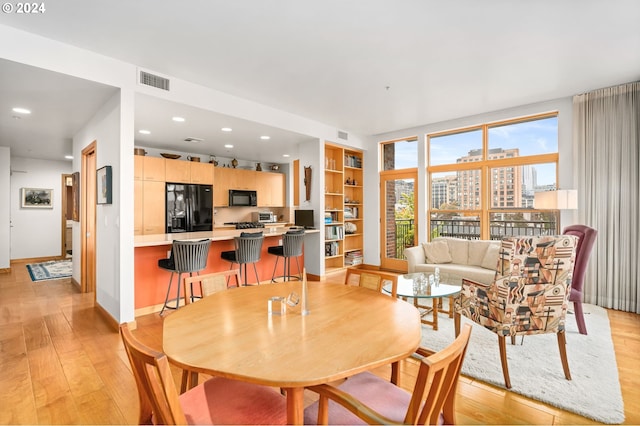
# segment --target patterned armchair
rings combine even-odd
[[[565,377],[571,379],[566,353],[565,320],[569,299],[577,242],[577,237],[568,235],[525,237],[512,237],[503,239],[494,280],[491,284],[487,285],[464,279],[462,283],[462,290],[454,305],[454,320],[456,337],[460,329],[460,316],[463,315],[497,334],[501,361],[506,388],[511,388],[506,355],[506,336],[510,336],[513,344],[517,335],[556,333]]]

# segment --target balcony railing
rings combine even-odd
[[[395,259],[405,259],[404,254],[404,250],[405,248],[414,246],[414,219],[399,219],[395,221]]]
[[[505,237],[516,236],[537,236],[554,235],[556,231],[556,221],[514,220],[495,220],[490,222],[490,239],[499,240]],[[437,237],[454,237],[466,239],[480,239],[480,221],[476,219],[468,219],[432,219],[430,240]],[[414,239],[415,229],[413,220],[401,219],[395,221],[394,237],[395,247],[387,247],[388,252],[395,254],[395,259],[405,259],[404,254],[405,248],[414,246]]]
[[[556,221],[514,220],[495,220],[490,222],[490,239],[495,240],[499,240],[505,237],[518,236],[537,236],[554,235],[556,232]],[[431,239],[438,237],[455,237],[467,239],[480,239],[480,219],[431,219]]]

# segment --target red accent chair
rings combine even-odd
[[[577,248],[569,301],[573,302],[575,315],[580,334],[587,335],[582,306],[584,281],[586,270],[590,255],[596,239],[598,231],[585,225],[578,224],[567,226],[563,231],[563,235],[573,235],[579,238]]]

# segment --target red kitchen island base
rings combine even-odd
[[[171,249],[172,239],[191,239],[208,238],[212,240],[207,262],[207,268],[199,274],[229,270],[232,265],[221,258],[221,252],[234,249],[233,237],[240,232],[234,231],[214,231],[207,233],[176,234],[136,237],[135,248],[135,315],[137,316],[160,311],[164,302],[171,273],[158,267],[158,260],[167,258],[167,254]],[[267,252],[269,246],[278,246],[282,235],[288,229],[279,227],[277,231],[265,232],[260,261],[256,265],[260,282],[265,285],[270,284],[277,257]],[[256,284],[252,265],[248,265],[248,273],[247,280],[249,284]],[[177,290],[177,275],[174,279],[170,299],[175,298]],[[282,275],[283,261],[278,264],[276,275]],[[300,268],[304,263],[304,254],[300,259]],[[291,271],[293,275],[296,271],[295,261]],[[233,265],[238,268],[238,264]]]

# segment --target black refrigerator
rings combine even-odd
[[[166,233],[194,232],[203,231],[212,231],[213,215],[213,190],[212,185],[200,185],[194,184],[172,183],[166,182]]]

